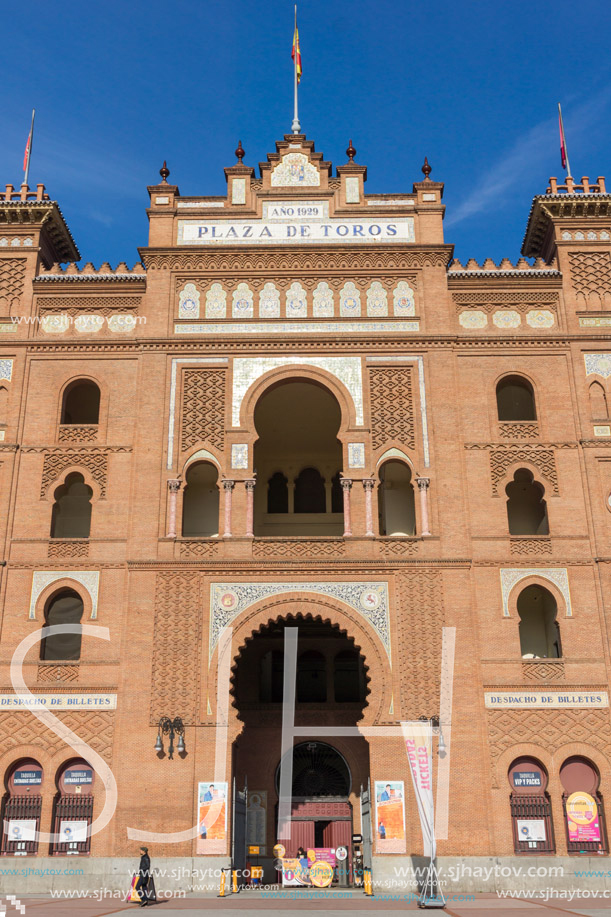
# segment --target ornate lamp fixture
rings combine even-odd
[[[185,752],[184,733],[184,725],[180,717],[176,717],[172,719],[163,715],[158,722],[158,733],[155,745],[155,752],[163,752],[164,748],[162,739],[162,735],[169,735],[170,744],[169,745],[169,759],[173,760],[174,744],[174,739],[177,734],[178,738],[177,750],[179,754]]]

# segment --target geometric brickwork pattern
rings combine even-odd
[[[499,432],[502,439],[512,440],[513,439],[537,439],[539,435],[538,422],[518,421],[505,421],[499,423]]]
[[[8,315],[13,307],[19,304],[23,287],[25,272],[25,259],[0,259],[0,314]]]
[[[66,664],[50,665],[39,665],[38,672],[37,681],[47,683],[69,683],[78,681],[79,665],[64,665]]]
[[[523,445],[519,446],[513,446],[498,444],[490,452],[490,459],[493,495],[497,495],[499,482],[504,478],[508,468],[517,462],[525,462],[535,465],[552,486],[553,493],[558,495],[558,484],[555,457],[553,449],[540,446]]]
[[[59,428],[58,442],[62,443],[69,442],[91,442],[96,440],[98,435],[98,424],[93,425],[61,425]]]
[[[552,555],[552,549],[551,540],[544,538],[539,538],[517,537],[510,540],[510,553],[513,555],[523,556],[534,555]]]
[[[65,468],[76,466],[88,470],[95,482],[99,485],[101,497],[105,497],[107,474],[107,455],[102,453],[75,452],[61,452],[45,454],[40,495],[41,499],[45,497],[48,488],[51,483],[57,480]]]
[[[200,601],[199,576],[197,571],[189,572],[162,572],[157,574],[153,643],[152,686],[150,718],[152,724],[158,722],[161,716],[180,717],[186,725],[195,724],[197,717],[200,679],[201,655],[198,649],[201,645],[201,629],[202,611]]]
[[[421,715],[432,716],[439,713],[439,692],[441,669],[442,631],[444,624],[444,610],[441,572],[437,570],[416,569],[399,575],[399,603],[401,611],[399,625],[401,704],[401,715],[411,720]]]
[[[531,743],[545,748],[547,752],[553,753],[568,742],[591,744],[598,748],[608,759],[611,753],[611,728],[608,710],[581,710],[575,709],[557,710],[515,710],[488,711],[488,726],[490,749],[493,767],[493,786],[497,788],[504,775],[497,772],[497,760],[507,749],[515,747],[517,756],[521,745]]]
[[[397,368],[369,368],[370,387],[372,443],[374,451],[390,441],[396,441],[405,446],[414,447],[413,397],[411,368],[407,367]]]
[[[184,370],[184,379],[182,411],[182,423],[181,446],[183,451],[194,445],[205,442],[220,450],[224,447],[225,381],[225,370]]]
[[[253,557],[283,557],[287,558],[310,557],[334,557],[345,554],[345,543],[341,539],[325,541],[314,540],[310,541],[304,540],[274,539],[263,541],[254,540],[252,548]]]
[[[565,670],[564,663],[522,662],[522,673],[525,680],[531,682],[545,682],[563,680],[565,676]]]
[[[48,557],[66,558],[77,557],[89,557],[89,542],[84,540],[72,542],[64,541],[59,541],[51,540],[48,546]]]
[[[5,750],[25,745],[34,745],[52,754],[66,747],[66,743],[31,714],[24,712],[4,712],[0,718],[0,747]],[[110,711],[83,711],[82,713],[54,714],[84,741],[107,761],[111,761],[115,713]]]
[[[569,256],[573,285],[578,303],[584,305],[588,303],[592,306],[611,305],[611,254],[605,251],[571,252]]]

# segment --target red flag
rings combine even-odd
[[[31,152],[32,138],[32,129],[28,136],[24,153],[23,170],[25,173],[27,170],[28,164]]]
[[[565,169],[567,168],[567,158],[566,141],[564,132],[562,116],[560,104],[558,105],[559,113],[559,123],[560,143],[560,147],[562,168]]]
[[[295,26],[291,57],[296,63],[297,79],[297,83],[299,83],[301,78],[302,72],[301,56],[299,42],[299,38],[297,26]]]

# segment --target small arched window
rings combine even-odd
[[[545,588],[536,583],[525,588],[519,595],[517,605],[518,614],[520,619],[519,630],[521,653],[523,658],[561,658],[562,654],[559,629],[557,621],[557,604],[552,594]]]
[[[516,375],[510,375],[501,379],[497,385],[496,394],[498,417],[498,421],[536,421],[536,413],[534,392],[531,383],[523,377]]]
[[[267,499],[267,513],[288,513],[288,482],[286,476],[280,472],[276,472],[270,478],[268,482]]]
[[[298,658],[296,684],[297,701],[305,703],[326,703],[327,695],[326,672],[326,663],[324,655],[314,650],[310,650],[302,653]]]
[[[47,606],[45,613],[45,625],[80,624],[83,613],[83,603],[81,598],[74,590],[66,590],[52,597]],[[52,634],[44,638],[41,644],[41,659],[45,661],[63,660],[79,660],[81,653],[81,635],[80,631],[76,633],[62,633]]]
[[[534,481],[534,475],[527,469],[521,468],[515,472],[513,481],[506,486],[507,502],[507,510],[509,531],[511,535],[549,535],[549,526],[546,502],[544,498],[544,488],[539,483]]]
[[[64,392],[60,423],[70,425],[95,425],[99,424],[100,389],[92,380],[82,379],[71,383]]]
[[[388,461],[382,465],[379,474],[380,483],[378,493],[379,529],[382,536],[399,536],[414,535],[416,530],[414,491],[411,479],[411,470],[408,465],[398,461]]]
[[[91,516],[92,507],[91,505],[92,489],[85,484],[83,475],[79,473],[73,473],[68,475],[63,485],[57,488],[54,495],[55,501],[52,511],[50,538],[88,538],[90,534]]]
[[[188,537],[198,537],[219,535],[219,508],[218,469],[210,462],[197,462],[190,466],[186,475],[186,484],[183,496],[183,514],[182,535]]]
[[[295,481],[294,508],[294,513],[326,513],[326,499],[324,479],[318,470],[310,467],[302,470]]]
[[[596,420],[608,419],[608,404],[605,389],[599,382],[595,381],[589,386],[589,392],[592,418]]]

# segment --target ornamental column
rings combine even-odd
[[[342,478],[341,483],[343,494],[344,526],[344,537],[351,536],[352,534],[351,527],[350,496],[350,492],[352,484],[352,479]]]
[[[177,495],[181,485],[180,480],[174,479],[167,480],[169,495],[168,518],[168,529],[166,538],[177,538],[176,527]]]
[[[231,537],[232,509],[232,493],[235,482],[234,480],[223,479],[223,485],[225,497],[224,522],[224,537]]]
[[[245,480],[244,482],[246,490],[246,537],[254,537],[254,490],[256,481],[254,478]]]
[[[373,490],[376,482],[374,478],[366,478],[362,480],[365,494],[366,536],[374,536],[373,523]]]
[[[428,499],[428,489],[430,482],[430,478],[418,477],[416,481],[418,485],[420,496],[421,521],[422,527],[421,535],[428,536],[431,534],[429,528]]]

